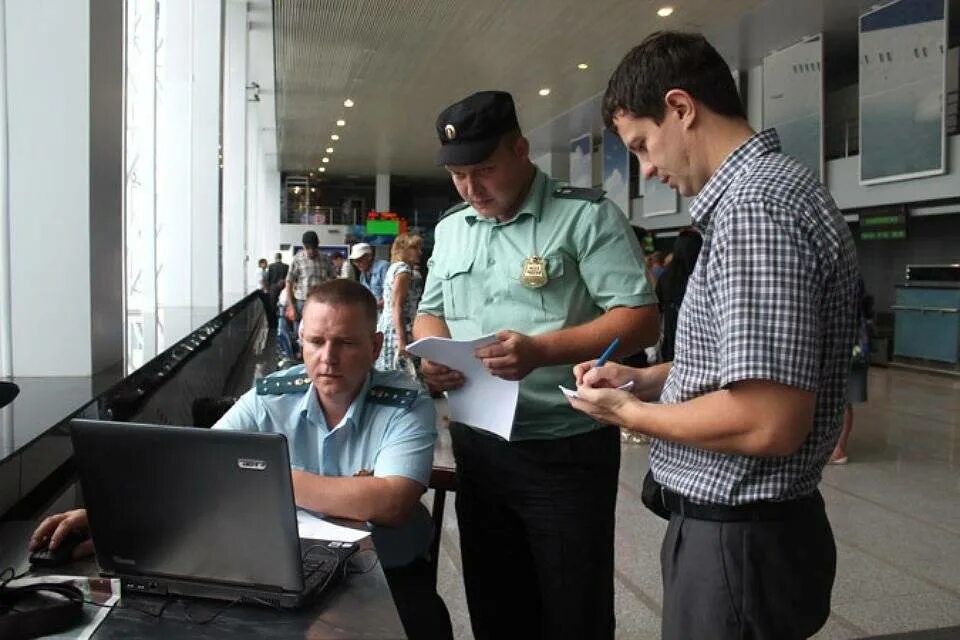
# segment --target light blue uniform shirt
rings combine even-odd
[[[260,395],[253,389],[244,394],[212,428],[285,434],[287,440],[292,468],[320,475],[350,477],[363,470],[377,477],[398,476],[409,478],[427,487],[430,477],[436,436],[434,403],[430,397],[420,393],[419,387],[405,373],[371,371],[365,384],[340,423],[331,429],[327,424],[313,385],[305,377],[305,365],[300,365],[268,376],[268,380],[304,377],[304,385],[291,388],[291,392],[274,395]],[[372,526],[374,542],[384,567],[402,566],[423,555],[431,541],[432,525],[425,507],[419,505],[403,527]],[[407,407],[388,404],[376,398],[384,387],[414,390],[418,397]]]

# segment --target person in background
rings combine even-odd
[[[377,553],[408,638],[416,640],[452,640],[452,630],[446,606],[435,590],[431,565],[426,557],[432,536],[431,516],[419,500],[429,482],[436,436],[434,402],[403,374],[373,371],[382,338],[375,330],[377,311],[371,293],[353,281],[336,279],[310,290],[304,307],[300,338],[303,345],[304,364],[263,378],[211,427],[217,429],[285,434],[289,449],[294,496],[297,506],[333,517],[371,523]],[[54,549],[70,530],[87,531],[86,511],[81,509],[46,517],[29,541],[32,549],[49,539],[49,546]],[[93,541],[89,540],[74,549],[75,557],[93,552]]]
[[[285,287],[285,280],[290,266],[282,261],[282,253],[275,253],[275,261],[268,266],[267,273],[268,292],[270,297],[270,307],[276,309],[280,294]],[[279,310],[278,318],[284,317],[285,308]]]
[[[326,256],[319,251],[319,240],[315,231],[307,231],[302,235],[303,250],[294,255],[286,280],[287,302],[283,316],[294,325],[294,335],[299,335],[299,325],[302,309],[308,293],[313,288],[333,278],[332,268]],[[299,360],[299,345],[294,344],[294,352],[285,355],[289,360]]]
[[[701,34],[657,31],[626,55],[611,77],[602,102],[603,121],[638,159],[644,179],[658,178],[691,200],[690,216],[705,238],[680,311],[673,362],[640,369],[588,361],[574,367],[578,397],[570,400],[574,407],[601,421],[626,426],[654,438],[642,498],[654,512],[670,519],[660,552],[663,585],[662,636],[665,640],[708,638],[712,640],[797,640],[814,635],[827,621],[836,569],[836,546],[818,484],[839,435],[852,347],[856,334],[858,260],[850,230],[826,187],[804,166],[782,152],[776,131],[752,131],[728,65]],[[632,381],[630,391],[615,388]]]
[[[285,288],[280,290],[276,309],[278,316],[278,320],[276,332],[276,341],[277,349],[282,357],[277,367],[280,370],[285,369],[295,363],[293,356],[289,354],[296,354],[299,347],[299,344],[296,339],[294,324],[285,317],[285,312],[287,305],[287,289]]]
[[[409,304],[413,312],[412,317],[415,317],[418,306],[424,290],[424,280],[422,263],[418,262],[412,266],[412,276],[409,295]],[[421,252],[421,262],[422,260],[422,250]]]
[[[383,335],[383,346],[375,366],[379,371],[404,370],[402,359],[408,356],[405,351],[412,335],[412,322],[416,312],[415,302],[411,293],[413,278],[413,267],[420,262],[422,247],[422,238],[414,234],[399,234],[391,246],[391,261],[384,280],[384,306],[378,320],[378,329]]]
[[[441,143],[437,162],[445,167],[464,202],[449,210],[436,227],[436,240],[414,328],[414,337],[443,336],[465,341],[492,334],[496,341],[473,353],[493,376],[519,381],[519,397],[510,441],[492,435],[479,426],[452,422],[450,428],[457,471],[456,506],[465,589],[475,639],[532,638],[608,640],[614,638],[614,528],[620,454],[619,436],[569,408],[557,386],[573,384],[569,363],[602,353],[616,336],[621,341],[616,356],[636,351],[658,339],[658,315],[652,288],[645,276],[642,252],[622,212],[598,190],[561,186],[530,162],[528,141],[521,133],[512,96],[502,91],[481,91],[450,106],[439,115],[435,127]],[[466,383],[461,373],[423,359],[420,371],[433,392],[454,389]]]
[[[330,256],[332,268],[332,277],[337,278],[347,278],[344,274],[344,266],[348,264],[345,253],[339,251],[335,251]]]
[[[388,261],[375,257],[373,248],[368,243],[357,243],[351,248],[350,261],[359,273],[359,282],[370,290],[377,301],[378,309],[382,310],[384,306],[383,298],[384,282],[386,272],[390,265]]]
[[[853,404],[863,403],[867,401],[868,376],[871,349],[870,343],[873,332],[873,297],[866,294],[864,283],[861,278],[858,287],[861,303],[859,328],[857,341],[853,348],[847,388],[847,395],[841,433],[828,464],[839,465],[847,464],[848,460],[847,447],[854,420]]]
[[[337,277],[345,279],[350,279],[358,282],[359,276],[357,271],[350,260],[346,259],[341,263],[340,271]]]
[[[258,284],[258,289],[266,294],[269,290],[268,283],[268,262],[264,257],[258,260],[257,269],[255,273],[255,277]]]
[[[661,313],[661,328],[660,361],[665,362],[673,361],[677,324],[681,305],[685,295],[688,281],[695,267],[702,244],[702,238],[696,230],[686,229],[681,231],[674,243],[671,262],[665,268],[656,282],[656,291]]]
[[[664,261],[664,254],[660,251],[654,251],[646,256],[648,268],[655,282],[659,278],[665,268]]]

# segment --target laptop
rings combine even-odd
[[[280,435],[77,419],[70,424],[74,454],[100,568],[120,578],[122,592],[201,597],[232,601],[247,601],[292,608],[312,601],[344,576],[347,560],[357,549],[356,543],[299,539],[286,437]]]

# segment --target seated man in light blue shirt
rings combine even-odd
[[[246,393],[212,428],[283,433],[289,446],[296,505],[331,516],[371,523],[378,553],[407,635],[411,638],[453,638],[447,609],[435,591],[430,564],[425,558],[432,532],[430,517],[419,499],[429,482],[436,436],[434,402],[402,373],[373,371],[383,338],[375,329],[377,309],[372,294],[353,280],[338,279],[326,282],[310,291],[304,305],[300,333],[304,364],[261,379],[256,388]],[[41,524],[31,542],[33,547],[49,536],[51,549],[71,528],[86,529],[85,514],[70,512],[50,517]]]

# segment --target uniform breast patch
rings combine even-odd
[[[293,393],[303,393],[310,385],[310,379],[308,376],[300,375],[299,376],[273,377],[260,378],[257,382],[257,395],[283,395]]]
[[[567,186],[563,186],[556,188],[553,192],[553,198],[572,199],[584,200],[594,202],[599,202],[605,197],[605,191],[601,189],[586,188],[582,188]]]
[[[405,408],[409,408],[417,398],[418,394],[418,390],[381,385],[375,385],[370,388],[367,395],[368,401],[378,404]]]

